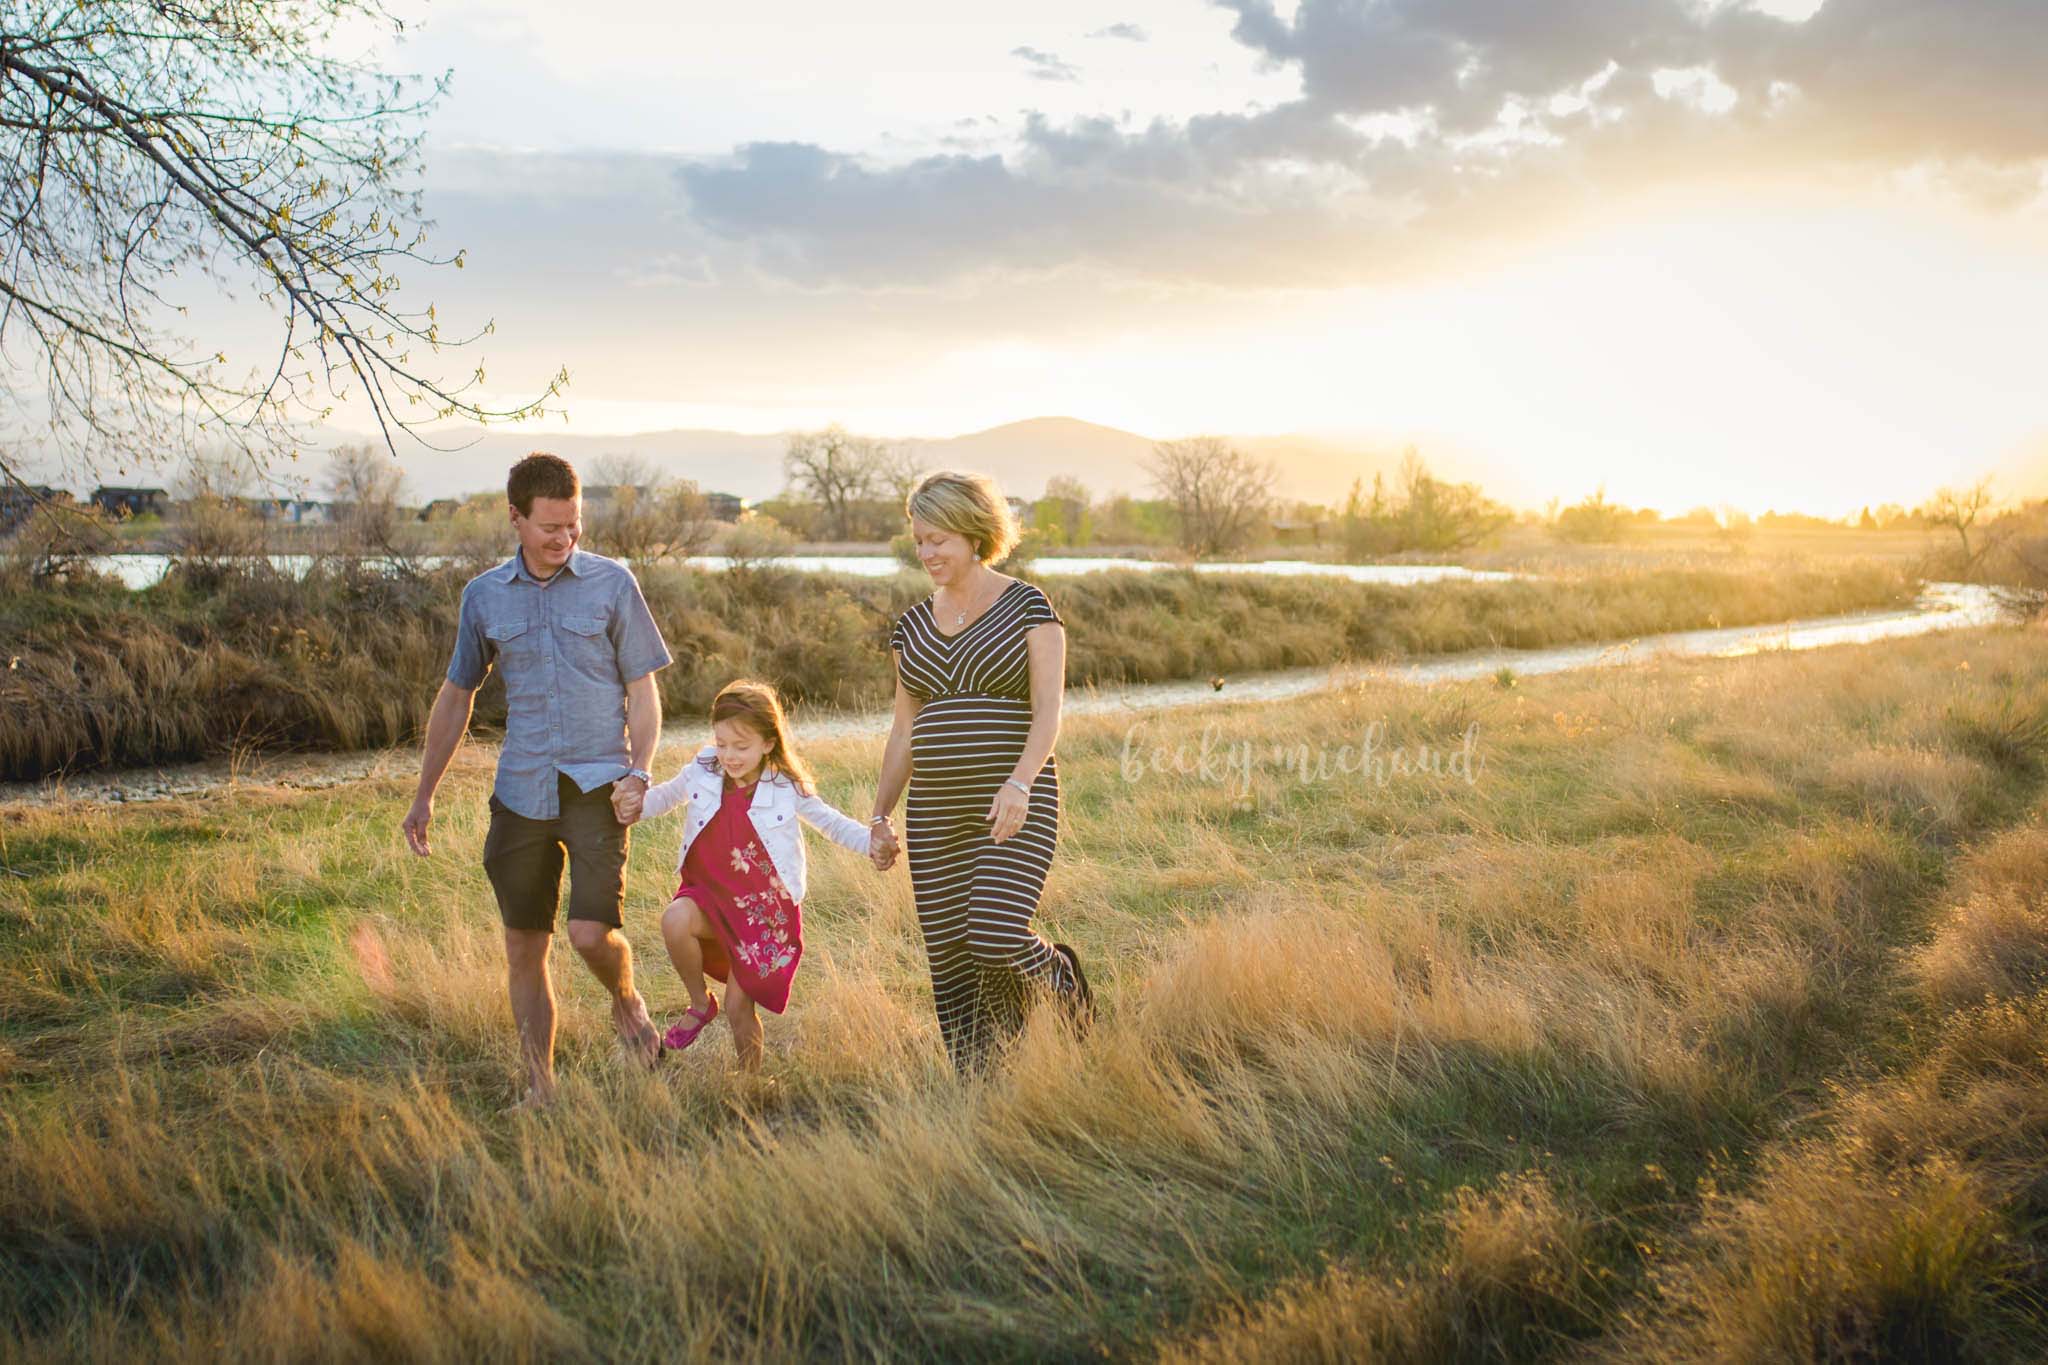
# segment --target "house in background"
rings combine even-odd
[[[627,485],[583,484],[581,488],[582,499],[586,509],[607,507],[618,498],[622,489],[631,488],[639,496],[644,497],[651,491],[652,485]]]
[[[45,504],[70,505],[74,502],[72,494],[67,491],[41,485],[24,485],[10,483],[0,487],[0,536],[10,532],[33,513],[37,507]]]
[[[617,485],[583,484],[581,490],[586,513],[604,510],[617,500],[625,489],[631,488],[639,498],[645,499],[662,491],[662,485]],[[737,495],[720,492],[705,492],[706,513],[716,521],[732,523],[739,520],[746,507],[746,501]]]
[[[430,523],[451,520],[456,516],[462,505],[462,500],[451,498],[438,498],[430,501],[420,508],[417,514],[417,521]]]
[[[324,524],[332,520],[333,505],[322,501],[281,497],[267,498],[237,498],[235,503],[265,522],[293,525],[313,525]]]
[[[1285,545],[1318,544],[1322,542],[1324,524],[1323,520],[1315,520],[1292,518],[1277,518],[1270,521],[1270,529],[1274,543]]]
[[[102,486],[95,489],[91,496],[90,503],[118,520],[152,514],[161,516],[169,510],[170,500],[167,490],[155,487]]]

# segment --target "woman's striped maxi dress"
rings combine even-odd
[[[1033,985],[1067,993],[1076,989],[1065,959],[1030,928],[1054,851],[1059,813],[1058,771],[1051,756],[1033,781],[1024,824],[1002,844],[991,839],[987,812],[1024,751],[1031,718],[1026,630],[1061,619],[1039,587],[1013,579],[984,613],[951,638],[938,631],[928,600],[906,611],[891,631],[902,683],[921,704],[911,729],[912,770],[906,809],[906,842],[917,912],[925,940],[941,1032],[956,1069],[979,1070],[995,1045],[1020,1029]]]

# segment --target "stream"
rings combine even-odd
[[[1198,705],[1272,702],[1374,680],[1424,685],[1489,677],[1506,667],[1519,677],[1626,665],[1660,657],[1739,657],[1774,650],[1800,650],[1891,639],[2011,621],[2014,615],[1991,588],[1961,583],[1929,583],[1912,608],[1860,612],[1766,625],[1673,632],[1628,640],[1527,650],[1497,649],[1379,664],[1345,664],[1226,677],[1220,690],[1204,680],[1069,689],[1062,713],[1075,716],[1144,713]],[[33,783],[0,784],[0,804],[116,803],[181,798],[239,785],[315,789],[364,780],[416,775],[419,751],[408,747],[341,754],[278,754],[156,768],[100,772]],[[796,729],[806,739],[881,737],[890,728],[890,711],[795,715]],[[666,744],[657,771],[680,761],[669,749],[699,743],[693,734]]]

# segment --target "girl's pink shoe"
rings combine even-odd
[[[690,1046],[719,1013],[718,1001],[715,996],[707,996],[707,1003],[701,1013],[697,1007],[686,1008],[683,1018],[669,1028],[663,1038],[664,1045],[671,1050],[681,1050]]]

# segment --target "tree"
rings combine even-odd
[[[1560,539],[1576,543],[1609,543],[1621,540],[1630,532],[1633,514],[1627,507],[1607,501],[1603,486],[1593,494],[1559,513],[1555,521],[1554,532]]]
[[[1066,476],[1054,476],[1048,479],[1044,494],[1033,508],[1033,525],[1050,543],[1077,546],[1089,544],[1093,533],[1092,499],[1089,491],[1079,480]]]
[[[1172,543],[1175,531],[1173,510],[1170,503],[1155,499],[1135,499],[1123,492],[1114,492],[1105,497],[1095,509],[1094,543],[1113,546],[1160,545]]]
[[[1402,463],[1404,547],[1438,552],[1460,550],[1487,539],[1512,520],[1509,511],[1487,498],[1476,484],[1446,482],[1432,476],[1414,446],[1405,450]]]
[[[2048,500],[2034,500],[2003,513],[1992,527],[2013,570],[2003,576],[2024,586],[2039,588],[2048,585]]]
[[[424,117],[446,84],[390,75],[360,56],[368,29],[402,29],[382,0],[277,0],[192,6],[173,0],[20,0],[0,20],[0,349],[12,359],[1,380],[17,413],[40,408],[70,469],[86,474],[225,445],[253,471],[298,448],[302,426],[359,394],[386,443],[437,419],[495,420],[534,415],[567,381],[559,372],[540,399],[504,409],[481,400],[482,366],[454,384],[432,374],[434,355],[480,336],[445,337],[433,304],[400,304],[400,267],[464,265],[463,256],[429,253],[415,175]],[[175,334],[181,299],[194,293],[255,294],[276,316],[275,354],[239,373],[221,349]]]
[[[119,545],[112,524],[99,507],[79,507],[60,497],[42,501],[15,500],[13,506],[18,521],[0,520],[0,581],[13,571],[37,582],[63,577],[78,569],[88,569],[94,557],[114,551]]]
[[[876,481],[881,494],[892,502],[896,512],[900,517],[901,509],[924,475],[923,458],[913,446],[885,446],[877,459],[878,471]]]
[[[790,554],[796,546],[796,538],[772,517],[750,510],[727,532],[724,549],[728,572],[743,578]]]
[[[1412,446],[1406,451],[1400,469],[1401,487],[1396,495],[1387,492],[1384,475],[1376,471],[1369,497],[1364,493],[1362,480],[1354,480],[1339,523],[1346,554],[1354,558],[1413,550],[1454,551],[1480,543],[1513,520],[1510,511],[1486,497],[1477,484],[1454,484],[1435,478]]]
[[[863,503],[872,503],[893,490],[893,480],[903,475],[902,459],[880,440],[854,436],[836,424],[817,432],[791,435],[784,457],[784,477],[792,494],[818,504],[822,513],[820,533],[833,540],[855,539]]]
[[[1205,436],[1155,444],[1146,465],[1157,490],[1176,512],[1180,547],[1195,556],[1228,554],[1244,547],[1262,527],[1271,504],[1278,473],[1270,463],[1253,459],[1221,438]]]
[[[1751,539],[1754,532],[1754,522],[1750,515],[1743,509],[1730,504],[1722,504],[1717,511],[1718,527],[1715,537],[1732,548],[1742,548]]]
[[[1388,516],[1388,504],[1382,471],[1375,471],[1370,498],[1364,495],[1362,478],[1354,478],[1339,518],[1345,556],[1356,560],[1397,550],[1396,537]]]
[[[717,525],[707,500],[694,481],[666,479],[651,462],[636,456],[605,455],[593,464],[593,483],[610,488],[610,497],[586,513],[592,538],[605,552],[622,556],[637,564],[701,553],[708,547]]]
[[[165,538],[173,554],[188,565],[214,572],[246,564],[267,551],[267,531],[246,497],[250,475],[231,451],[198,451],[189,456],[172,482],[173,504]]]
[[[338,448],[330,454],[324,487],[333,505],[333,522],[352,548],[392,552],[401,513],[400,506],[404,493],[404,473],[390,455],[365,444]]]
[[[1982,537],[1973,551],[1971,533],[1984,513],[1996,505],[1991,490],[1991,481],[1988,477],[1967,488],[1942,487],[1918,512],[1928,526],[1953,530],[1958,534],[1960,545],[1960,573],[1967,578],[1993,544],[1993,537]]]

